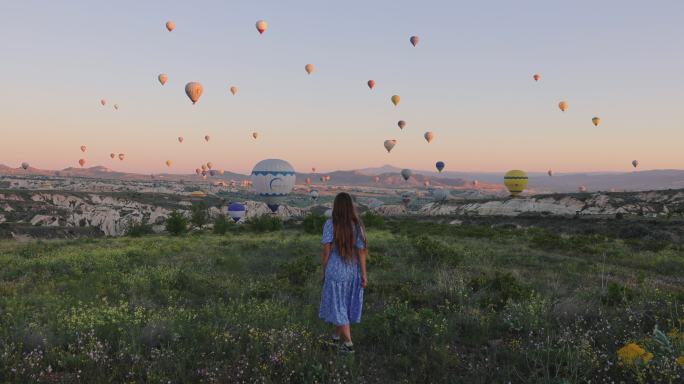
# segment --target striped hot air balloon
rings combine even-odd
[[[504,184],[512,197],[516,197],[522,193],[526,189],[528,185],[528,177],[525,171],[519,170],[511,170],[505,174],[504,179]]]

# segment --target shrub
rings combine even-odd
[[[215,219],[213,227],[213,233],[219,235],[224,235],[227,231],[230,226],[234,225],[232,219],[228,219],[226,215],[220,215]]]
[[[384,227],[385,221],[383,216],[372,211],[368,211],[361,215],[361,219],[364,224],[366,228],[380,228]]]
[[[152,234],[153,233],[151,225],[141,223],[134,222],[129,224],[126,230],[126,235],[132,237],[140,237],[146,235]]]
[[[322,233],[323,227],[327,219],[324,216],[315,214],[316,213],[311,213],[305,217],[303,221],[303,227],[305,232],[311,234],[318,234]]]
[[[519,300],[529,295],[530,290],[520,282],[509,272],[502,273],[497,271],[494,276],[490,276],[483,274],[471,280],[470,285],[475,292],[479,292],[480,300],[481,304],[488,306],[492,306],[497,309],[503,308],[509,300]]]
[[[247,224],[247,228],[254,232],[271,232],[283,229],[283,223],[281,219],[276,216],[270,215],[267,214],[249,219],[246,223]]]
[[[454,265],[460,263],[462,259],[462,255],[457,251],[448,245],[440,241],[424,235],[419,237],[416,243],[415,247],[418,255],[422,261],[433,263],[434,262],[443,262]]]
[[[190,221],[194,227],[200,229],[207,224],[208,220],[208,212],[206,204],[204,202],[200,202],[200,203],[193,205],[191,209],[191,217]]]
[[[169,215],[166,221],[166,230],[172,235],[176,236],[181,235],[187,232],[188,222],[183,214],[175,210],[173,210]]]

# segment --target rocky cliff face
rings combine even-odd
[[[625,193],[604,193],[559,195],[547,195],[524,198],[509,198],[505,199],[473,202],[463,201],[449,201],[442,203],[429,203],[418,210],[418,214],[428,216],[461,215],[503,216],[538,215],[561,216],[590,215],[601,216],[614,216],[620,214],[628,215],[653,216],[682,215],[684,211],[684,190],[660,191]]]
[[[164,223],[173,209],[188,215],[192,202],[176,195],[171,201],[161,198],[156,201],[145,195],[145,203],[131,198],[90,193],[71,194],[67,192],[55,192],[19,191],[21,192],[0,193],[0,223],[12,224],[19,226],[80,228],[85,227],[97,228],[104,236],[122,236],[132,223],[142,223],[150,225],[155,232],[164,231]],[[246,218],[272,213],[265,203],[250,201],[246,203],[247,211]],[[293,207],[281,206],[275,215],[284,220],[304,216],[304,210]],[[209,206],[209,215],[211,219],[225,212],[215,206]]]

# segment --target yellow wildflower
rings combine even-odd
[[[635,343],[629,343],[617,351],[618,356],[622,364],[627,365],[633,365],[640,361],[643,363],[647,363],[653,359],[653,354],[647,351]]]
[[[676,360],[677,364],[681,366],[684,366],[684,354],[683,356],[679,356]]]

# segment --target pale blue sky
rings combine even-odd
[[[189,172],[206,160],[226,169],[245,172],[262,157],[279,157],[291,161],[299,171],[315,166],[322,170],[359,168],[387,164],[426,170],[442,159],[452,171],[504,171],[511,168],[566,171],[629,170],[631,159],[639,159],[644,168],[684,168],[681,146],[684,139],[681,105],[684,95],[684,1],[346,1],[47,1],[21,0],[0,4],[0,78],[5,89],[0,94],[2,138],[0,145],[0,162],[14,166],[25,160],[40,168],[72,167],[81,156],[78,146],[88,144],[87,163],[129,171],[164,172],[164,160],[174,160],[173,172]],[[187,81],[201,81],[206,91],[194,108],[182,92]],[[388,156],[381,144],[386,139],[398,138],[398,145]],[[253,25],[259,19],[268,20],[269,30],[261,37]],[[122,107],[118,112],[98,106],[101,97]],[[126,162],[110,162],[109,152],[126,152]],[[169,73],[169,83],[162,88],[155,79],[160,72]],[[395,93],[403,96],[399,108],[393,108],[388,98]],[[428,129],[437,135],[429,146],[421,137]],[[418,48],[412,48],[407,40],[414,34],[422,37]],[[565,115],[556,106],[561,99],[571,103]],[[302,68],[312,62],[317,72],[308,77]],[[604,124],[594,129],[590,118],[601,115]],[[168,19],[178,25],[172,34],[163,28]],[[236,98],[227,93],[231,84],[241,88]],[[377,88],[370,92],[365,84],[368,79],[377,80]],[[409,122],[403,133],[395,125],[400,118]],[[248,135],[256,129],[262,136],[256,143]],[[534,72],[542,73],[542,82],[531,81]],[[205,133],[213,136],[210,143],[201,142]],[[178,145],[176,136],[185,136],[185,144]]]

